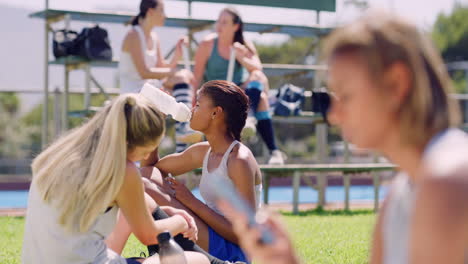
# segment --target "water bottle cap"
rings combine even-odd
[[[178,110],[176,114],[173,118],[178,121],[181,122],[186,122],[190,121],[191,115],[191,111],[189,107],[182,103],[178,103]]]
[[[157,235],[157,239],[159,243],[167,242],[168,241],[171,239],[171,235],[170,232],[166,231],[164,232],[163,232]]]

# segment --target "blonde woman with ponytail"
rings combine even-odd
[[[32,163],[33,176],[29,196],[22,256],[22,263],[159,263],[158,256],[146,259],[125,259],[107,247],[105,241],[117,223],[117,212],[121,212],[134,232],[135,236],[145,245],[157,244],[156,235],[168,229],[173,235],[181,233],[193,239],[197,237],[197,230],[188,216],[174,210],[175,214],[167,219],[154,221],[148,209],[139,170],[133,163],[148,156],[159,144],[164,133],[164,117],[150,102],[136,94],[118,96],[112,103],[83,125],[67,133],[42,152]],[[188,263],[208,263],[207,258],[198,253],[186,252]]]

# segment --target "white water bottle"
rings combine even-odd
[[[179,102],[176,102],[175,98],[159,89],[148,83],[145,83],[143,87],[140,92],[140,94],[155,104],[160,111],[167,115],[171,115],[173,119],[174,119],[180,122],[186,122],[190,120],[191,116],[191,111],[189,107],[183,103]]]
[[[163,232],[158,235],[157,238],[159,245],[159,254],[160,264],[186,264],[187,262],[183,249],[176,243],[169,232]]]

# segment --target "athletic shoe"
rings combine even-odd
[[[247,139],[253,137],[256,133],[256,125],[257,121],[255,117],[253,116],[248,116],[246,120],[246,123],[241,133],[241,137],[244,139]]]
[[[284,165],[284,163],[287,158],[285,154],[279,150],[275,150],[273,151],[272,152],[270,158],[268,161],[268,164],[271,165]]]

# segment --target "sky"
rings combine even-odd
[[[25,88],[37,90],[42,89],[43,82],[42,78],[43,64],[42,20],[28,18],[27,14],[34,11],[44,10],[45,0],[0,0],[0,7],[5,6],[30,10],[10,17],[6,8],[0,17],[0,21],[14,23],[17,27],[9,27],[7,23],[0,23],[0,32],[9,32],[9,38],[17,40],[17,42],[1,42],[0,57],[10,59],[0,62],[0,69],[0,90],[4,87],[21,89]],[[370,6],[390,9],[413,21],[422,29],[430,30],[440,12],[449,13],[456,2],[468,5],[468,0],[368,0]],[[316,21],[316,13],[311,11],[243,6],[236,6],[240,12],[244,20],[249,22],[270,23],[280,21],[285,24],[314,25]],[[49,0],[49,7],[55,9],[113,11],[118,10],[137,13],[137,8],[140,0]],[[337,11],[333,13],[323,11],[320,16],[320,26],[333,26],[352,20],[360,14],[360,10],[345,4],[346,0],[337,0]],[[216,19],[219,11],[227,5],[221,4],[193,3],[193,14],[194,18]],[[167,15],[173,17],[183,17],[187,15],[187,5],[186,1],[165,0]],[[283,42],[288,39],[286,35],[249,33],[246,37],[260,44],[270,44]],[[121,25],[109,24],[104,26],[110,31],[114,53],[118,56],[121,40],[127,29]],[[162,35],[166,36],[166,43],[162,46],[164,54],[175,43],[178,37],[186,31],[179,29],[160,28],[156,30]],[[93,73],[102,78],[104,87],[114,87],[115,77],[115,69],[93,69]],[[63,67],[52,66],[50,74],[50,87],[61,87],[63,83]],[[83,74],[76,70],[70,77],[71,87],[83,87]],[[30,45],[28,34],[39,41],[33,46]],[[86,24],[73,21],[75,31]],[[15,58],[14,54],[23,50],[24,56]],[[196,35],[197,38],[203,36],[207,32],[202,32]],[[29,72],[28,78],[24,78],[24,72]],[[32,29],[39,32],[31,32]],[[6,61],[10,61],[6,66]]]
[[[457,2],[468,4],[468,0],[368,0],[369,6],[388,8],[412,20],[423,28],[428,28],[433,24],[439,12],[449,13],[456,1]],[[49,7],[59,9],[82,9],[86,10],[95,9],[114,9],[132,11],[136,11],[139,1],[140,0],[82,0],[78,1],[62,0],[49,0]],[[337,13],[324,13],[320,16],[322,24],[328,25],[347,21],[355,17],[358,13],[356,9],[345,5],[346,0],[337,0]],[[287,23],[302,24],[310,24],[315,22],[315,12],[294,10],[282,10],[272,9],[274,14],[284,14],[281,20]],[[206,18],[216,18],[219,9],[225,6],[224,4],[193,3],[193,12],[195,17]],[[272,12],[266,7],[262,17],[258,16],[258,8],[242,6],[239,8],[245,20],[255,22],[271,22]],[[32,9],[44,9],[46,0],[0,0],[0,4],[7,4],[13,6],[24,7]],[[187,10],[185,1],[166,0],[166,4],[167,14],[171,16],[182,16],[187,14]]]
[[[418,25],[421,29],[430,30],[437,17],[440,12],[449,13],[456,2],[468,4],[468,0],[368,0],[369,5],[372,7],[384,8],[392,10],[412,21]],[[279,20],[287,24],[312,25],[316,23],[316,12],[310,11],[289,9],[267,8],[262,8],[247,6],[242,6],[236,5],[245,21],[263,23],[269,23]],[[49,0],[49,8],[58,9],[116,11],[114,10],[124,11],[137,12],[139,0],[82,0],[78,1],[62,0]],[[320,25],[325,26],[335,26],[341,24],[356,18],[362,11],[345,3],[349,0],[337,0],[337,12],[322,12],[320,15]],[[197,18],[216,19],[219,11],[227,5],[223,4],[204,3],[196,2],[192,4],[193,16]],[[268,44],[281,43],[288,39],[287,35],[247,33],[247,37],[257,43],[262,44]],[[184,17],[188,14],[187,1],[166,0],[166,12],[168,16]],[[5,4],[16,7],[20,7],[35,10],[42,10],[45,6],[45,0],[0,0],[0,4]],[[259,17],[259,10],[262,10],[263,15]]]

